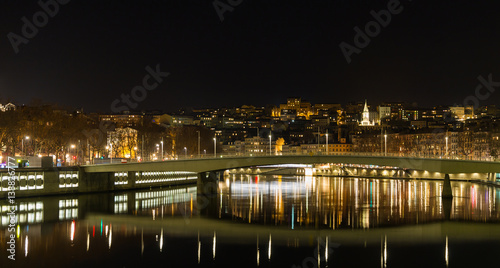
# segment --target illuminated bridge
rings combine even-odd
[[[431,158],[400,157],[392,156],[381,156],[361,154],[344,154],[342,155],[295,155],[273,156],[235,157],[207,158],[177,160],[173,161],[144,162],[140,163],[118,164],[83,166],[85,172],[92,173],[100,172],[131,171],[185,171],[197,173],[258,166],[286,164],[310,164],[333,163],[385,166],[396,167],[404,169],[420,170],[448,174],[471,173],[500,173],[500,162],[447,159]]]
[[[305,164],[310,165],[312,172],[308,175],[329,175],[401,178],[436,179],[444,179],[446,174],[450,174],[451,179],[473,180],[494,183],[500,170],[500,162],[451,159],[404,157],[394,156],[382,156],[374,154],[340,154],[336,155],[294,155],[272,156],[249,156],[187,159],[163,161],[119,164],[90,165],[75,167],[39,169],[28,168],[15,170],[19,176],[19,182],[17,186],[17,196],[32,196],[52,194],[84,193],[93,192],[122,190],[197,183],[199,191],[213,192],[214,183],[221,178],[226,171],[233,172],[243,168],[295,164]],[[6,198],[8,189],[8,175],[5,171],[2,175],[2,190],[0,194],[0,198]],[[324,171],[317,167],[326,163],[330,169]]]

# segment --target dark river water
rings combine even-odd
[[[10,206],[4,199],[0,201],[1,208],[0,267],[421,267],[498,267],[500,247],[500,197],[500,190],[494,187],[466,182],[452,182],[454,198],[450,200],[440,198],[442,185],[440,181],[324,177],[239,175],[228,175],[218,185],[217,195],[198,196],[196,185],[99,194],[16,199],[18,223],[12,233],[8,225]],[[9,247],[15,246],[15,260],[9,259]]]

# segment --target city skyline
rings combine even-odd
[[[4,111],[9,109],[21,107],[44,107],[42,106],[52,107],[70,112],[76,111],[86,113],[109,114],[155,114],[164,113],[173,114],[192,113],[193,111],[208,110],[231,109],[244,107],[269,108],[278,108],[289,99],[299,99],[303,102],[311,104],[312,106],[319,105],[339,105],[340,107],[357,106],[362,110],[366,101],[367,106],[370,111],[378,111],[379,107],[388,107],[392,105],[397,104],[407,109],[435,109],[457,107],[470,107],[475,110],[490,107],[498,107],[496,103],[488,104],[480,102],[483,105],[476,106],[471,103],[468,105],[458,103],[450,104],[440,103],[430,106],[422,106],[415,102],[407,101],[409,102],[389,101],[371,102],[367,99],[363,99],[341,103],[337,102],[312,102],[307,99],[295,96],[293,97],[284,97],[275,103],[264,103],[260,105],[252,103],[245,103],[240,105],[228,104],[221,106],[201,106],[195,107],[188,105],[180,107],[176,110],[162,109],[160,108],[156,109],[145,107],[142,109],[131,109],[116,111],[99,109],[97,110],[88,110],[82,106],[77,107],[68,105],[63,105],[56,103],[47,102],[37,99],[32,100],[27,103],[20,103],[13,101],[6,101],[0,102],[0,111]]]

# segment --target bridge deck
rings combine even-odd
[[[425,158],[384,156],[353,155],[302,155],[235,157],[206,158],[175,160],[120,164],[88,165],[83,167],[84,171],[90,173],[128,171],[178,171],[203,172],[255,166],[286,164],[309,164],[332,163],[357,164],[399,167],[407,169],[422,170],[451,174],[464,173],[500,173],[500,162],[447,159]]]

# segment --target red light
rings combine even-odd
[[[259,180],[257,175],[255,178],[255,182],[258,183],[258,179]]]
[[[95,237],[95,225],[93,225],[93,237]]]

